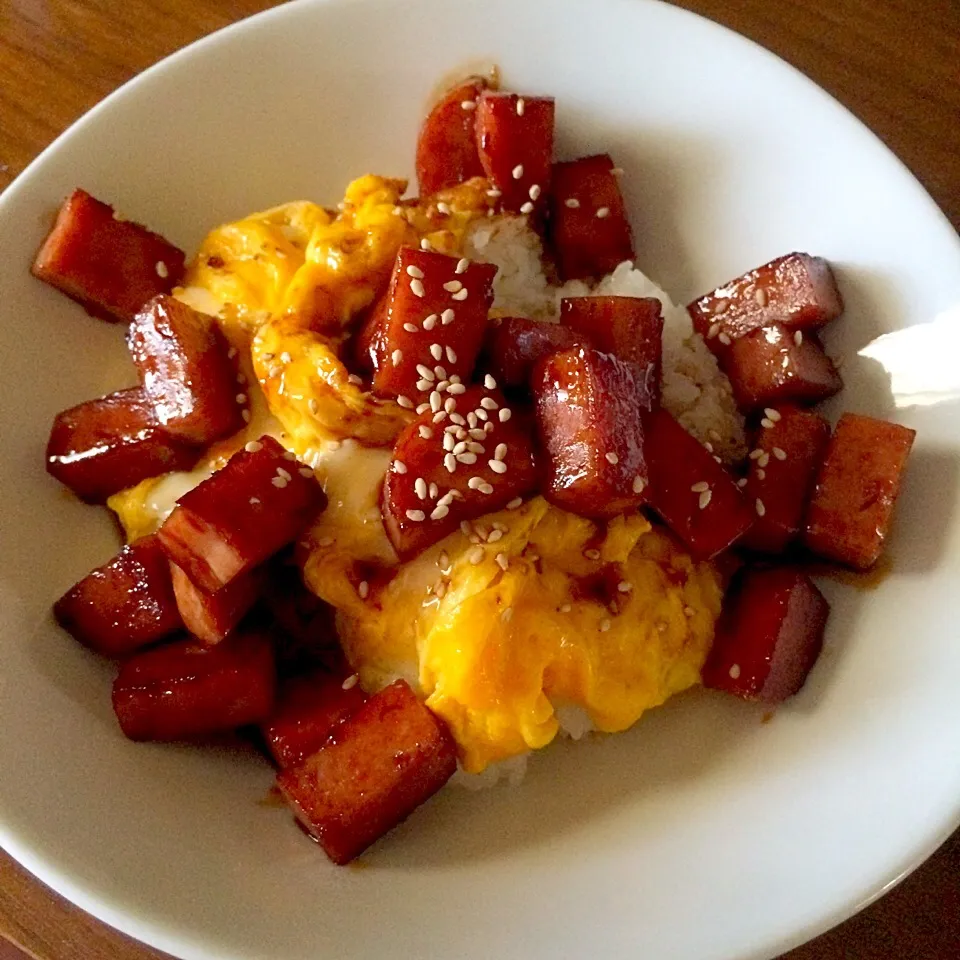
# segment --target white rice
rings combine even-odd
[[[686,308],[675,305],[669,295],[630,262],[624,262],[592,288],[582,281],[571,281],[561,286],[550,284],[544,268],[543,248],[539,237],[528,225],[525,218],[505,216],[477,222],[466,238],[464,254],[469,258],[495,263],[500,269],[494,285],[494,308],[506,314],[556,322],[561,298],[573,296],[613,295],[657,298],[662,304],[664,320],[662,404],[700,441],[711,446],[716,454],[731,462],[742,458],[746,453],[744,422],[736,407],[729,382],[699,334],[695,333]]]

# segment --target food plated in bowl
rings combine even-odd
[[[677,284],[674,277],[674,283],[668,285],[675,285],[683,299],[691,298],[716,282],[729,276],[752,263],[757,263],[764,259],[762,256],[747,258],[743,256],[733,269],[718,263],[711,271],[702,271],[697,275],[699,279],[694,278],[686,284]],[[100,196],[106,197],[111,199],[116,198],[122,210],[129,216],[135,217],[151,224],[168,236],[177,236],[176,232],[163,224],[162,219],[156,219],[150,216],[149,209],[130,202],[129,198],[125,198],[109,192],[102,187],[91,183],[91,189]],[[592,826],[602,824],[606,819],[606,814],[603,812],[605,805],[588,804],[584,811],[587,815],[585,819],[576,821],[566,820],[566,830],[556,832],[556,837],[578,835],[582,836],[585,829],[590,833],[595,833]],[[816,720],[810,717],[818,712],[814,710],[804,710],[804,704],[809,704],[809,698],[797,702],[797,707],[793,707],[783,716],[779,714],[774,723],[768,725],[773,732],[768,735],[772,737],[783,737],[783,727],[785,723],[789,731],[792,722],[791,717],[797,718],[801,715],[795,711],[800,710],[803,714],[803,719],[809,724],[816,724]],[[411,848],[410,843],[411,837],[419,836],[419,829],[406,831],[403,838],[392,840],[390,844],[382,849],[378,848],[375,855],[379,857],[385,855],[389,857],[392,850],[398,854],[402,852],[403,856],[414,858],[410,862],[417,863],[416,845]],[[638,761],[642,764],[651,762],[640,759],[645,754],[648,758],[652,755],[648,752],[651,748],[649,737],[657,738],[656,730],[664,728],[659,726],[660,722],[669,724],[673,722],[668,719],[664,721],[654,721],[654,714],[650,716],[650,733],[645,735],[643,739],[647,741],[644,750],[633,752],[630,745],[639,742],[634,738],[624,740],[620,750],[631,750],[629,755],[635,765]],[[429,824],[431,820],[424,820],[421,815],[431,817],[442,816],[442,811],[449,809],[449,804],[458,804],[466,801],[449,800],[449,791],[444,791],[443,801],[439,806],[435,804],[431,805],[431,811],[420,811],[415,821],[412,821],[410,826],[419,828]],[[818,243],[802,237],[796,243],[803,242],[803,249],[826,254],[834,260],[843,260],[843,255],[838,256],[836,250],[828,249],[829,244]],[[719,770],[729,770],[731,765],[737,762],[730,757],[740,751],[729,748],[720,752],[710,751]],[[819,680],[812,691],[808,691],[811,696],[817,696],[817,701],[821,701],[824,690],[832,689],[831,685],[826,682],[833,679],[833,672],[828,668],[827,675],[823,680]],[[593,744],[588,745],[578,744],[576,748],[583,753],[584,758],[581,762],[589,764],[600,761],[589,757],[598,758],[606,754],[594,752]],[[850,289],[854,291],[853,302],[853,313],[848,306],[848,314],[841,323],[846,324],[857,317],[856,296],[857,284],[843,283],[844,293]],[[517,83],[523,83],[521,89],[534,90],[541,92],[548,91],[552,88],[542,81],[536,84],[520,79]],[[768,250],[768,258],[786,249],[790,249],[794,244],[791,238],[784,238],[777,245]],[[245,204],[241,207],[239,203],[231,216],[218,215],[216,219],[227,221],[236,221],[236,217],[242,213],[244,209],[256,208],[254,205]],[[858,409],[876,413],[884,413],[884,410],[868,403],[864,403],[861,398],[860,404],[855,400],[851,405]],[[180,234],[180,244],[186,247],[195,248],[199,237],[199,232],[193,234],[195,239],[191,240],[189,235]],[[104,386],[127,386],[133,381],[128,371],[130,367],[125,367],[122,380],[118,378],[116,384],[107,384]],[[615,149],[614,154],[627,170],[638,169],[635,164],[631,164],[629,154],[625,160],[621,161],[622,152]],[[82,391],[76,390],[67,402],[73,402],[86,396],[95,395],[95,390]],[[685,788],[683,784],[676,784],[677,789],[671,789],[670,793],[675,801],[685,795]],[[633,795],[631,796],[650,797],[649,787],[645,788],[640,784],[638,793],[630,791],[623,796]],[[336,196],[329,187],[321,191],[314,191],[309,195],[334,198]],[[286,196],[301,196],[306,195],[300,190],[292,191],[286,189],[275,198],[279,200]],[[606,146],[608,141],[601,139],[594,139],[589,143],[583,145],[588,149],[596,149],[598,145]],[[101,562],[108,555],[108,551],[101,551],[97,557],[91,557],[91,562],[86,563],[85,567],[91,566],[93,562]],[[663,829],[671,822],[670,818],[662,815],[654,818],[659,821],[659,828]],[[474,819],[474,829],[483,830],[483,816],[478,819]],[[537,780],[535,775],[532,787],[528,787],[529,779],[520,790],[524,791],[531,789],[536,790]],[[147,755],[150,759],[150,763],[156,762],[158,755],[157,751],[148,751]],[[696,710],[701,710],[701,707],[692,707],[689,700],[683,706],[683,711]],[[676,749],[684,742],[682,737],[674,737],[673,742]],[[803,755],[803,750],[795,751],[793,762],[798,762]],[[716,702],[710,699],[708,709],[726,710],[726,708],[711,706]],[[707,822],[693,816],[688,822],[692,824],[698,822],[702,823]],[[572,157],[577,155],[574,151],[568,149],[562,156]],[[68,192],[69,186],[63,188],[56,194],[57,198]],[[638,225],[638,234],[641,230],[642,220],[634,218],[634,222]],[[540,848],[533,841],[530,845],[530,851]],[[314,856],[315,866],[319,866],[323,862]],[[640,780],[650,783],[649,777],[641,775]],[[574,789],[572,781],[566,785],[566,790]],[[856,382],[856,377],[847,376],[848,381]],[[635,189],[629,186],[630,177],[627,177],[627,190]],[[69,579],[61,582],[63,587],[69,585]],[[565,102],[562,96],[557,98],[561,105]],[[353,169],[369,169],[369,166],[360,166]],[[706,730],[710,729],[710,723],[700,728]],[[679,715],[675,710],[666,717]],[[646,721],[637,730],[643,730],[646,726]],[[437,837],[443,836],[443,832],[432,834]],[[905,503],[907,509],[909,509],[909,498]],[[705,873],[701,872],[701,877],[709,873],[709,868]],[[66,403],[61,402],[56,406],[66,406]],[[542,769],[549,769],[549,764],[557,761],[549,761],[548,766]],[[524,849],[526,845],[521,843],[520,850]],[[521,793],[517,796],[522,797],[529,794]],[[563,796],[563,790],[555,796]],[[461,826],[468,821],[460,820]],[[911,478],[916,474],[911,469]],[[708,772],[707,777],[708,781],[712,779]],[[746,742],[750,743],[750,737],[746,737]],[[625,768],[624,777],[629,772]],[[568,841],[564,838],[563,842],[564,846]],[[198,227],[192,227],[191,230],[198,230]],[[50,411],[52,413],[57,407],[53,407]],[[724,714],[728,719],[732,715]],[[564,129],[561,123],[558,128]],[[899,536],[896,542],[901,543]],[[815,676],[823,676],[819,672]],[[768,736],[764,727],[764,735]],[[559,757],[566,756],[562,752]],[[646,817],[638,818],[645,821]],[[76,573],[70,579],[75,579]],[[829,598],[834,601],[834,595]],[[491,799],[497,799],[494,794]],[[810,730],[809,725],[804,728]],[[656,748],[652,749],[656,755]],[[595,782],[588,778],[588,782]],[[631,800],[631,807],[635,806]],[[908,485],[908,498],[910,489]],[[508,69],[507,75],[511,76]],[[923,430],[920,437],[924,436]],[[634,787],[639,787],[635,782]],[[556,818],[551,819],[556,823]],[[656,272],[655,268],[650,272]],[[80,570],[85,568],[81,565]],[[816,695],[818,691],[821,696]],[[615,738],[609,742],[613,743]],[[650,768],[646,767],[649,773]],[[632,202],[636,203],[636,198]],[[37,242],[41,238],[37,237]],[[485,802],[490,803],[490,799]],[[400,858],[396,862],[401,862]],[[733,722],[736,727],[736,721]],[[648,234],[652,232],[648,230]]]

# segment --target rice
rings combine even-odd
[[[624,262],[592,288],[582,281],[571,281],[561,286],[551,283],[545,270],[542,243],[525,218],[504,216],[477,222],[467,236],[464,253],[467,257],[496,264],[500,269],[494,284],[494,309],[504,314],[557,322],[560,300],[570,296],[611,295],[657,298],[661,302],[664,319],[662,404],[692,434],[727,462],[738,460],[746,454],[745,424],[734,403],[730,383],[700,335],[695,332],[686,309],[675,304],[665,291],[630,262]]]

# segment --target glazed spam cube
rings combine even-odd
[[[214,318],[200,313],[171,297],[161,296],[150,301],[137,313],[128,331],[127,342],[145,392],[153,403],[158,420],[169,433],[191,443],[204,446],[243,427],[242,412],[245,396],[238,385],[234,366],[228,357],[228,346]]]
[[[745,568],[736,575],[726,595],[713,646],[703,673],[704,685],[748,699],[777,703],[795,694],[803,685],[821,651],[829,605],[812,581],[800,570],[782,568]]]
[[[167,559],[155,536],[148,536],[126,546],[106,564],[92,571],[62,596],[54,605],[54,615],[60,625],[90,649],[109,657],[126,656],[141,648],[158,642],[183,626],[174,595]]]
[[[113,704],[121,729],[132,740],[174,741],[227,731],[249,724],[262,722],[272,711],[275,692],[275,671],[272,647],[265,636],[255,633],[235,635],[215,646],[208,647],[191,640],[176,642],[139,654],[122,665],[113,687]]]
[[[859,569],[870,569],[880,557],[891,525],[894,507],[900,491],[901,476],[915,438],[915,430],[895,424],[849,413],[843,415],[835,428],[818,475],[806,517],[805,544],[816,555]]]
[[[385,529],[398,555],[405,560],[454,531],[460,523],[496,511],[536,488],[538,475],[534,459],[531,424],[523,416],[514,417],[513,409],[500,391],[476,386],[446,397],[445,406],[435,413],[428,410],[403,430],[397,440],[383,487],[382,510]]]
[[[759,506],[757,516],[751,528],[743,538],[742,545],[756,551],[773,554],[782,553],[800,534],[809,496],[830,435],[830,424],[816,412],[783,405],[778,409],[766,409],[750,457],[750,465],[744,492],[749,502]]]
[[[158,422],[152,402],[141,388],[131,388],[75,406],[58,414],[53,423],[46,451],[46,470],[86,502],[101,503],[113,494],[147,479],[170,471],[190,469],[198,457],[197,449],[174,437]]]
[[[603,154],[554,164],[551,203],[550,235],[559,273],[563,280],[597,278],[613,271],[621,262],[633,260],[635,256],[631,231],[614,164],[609,155]]]
[[[525,96],[487,90],[482,93],[477,101],[476,135],[481,163],[485,173],[500,193],[500,203],[505,211],[524,214],[538,214],[545,208],[550,191],[552,170],[555,107],[553,98]]]
[[[294,539],[304,527],[326,505],[326,499],[312,472],[301,465],[273,437],[265,436],[235,454],[224,467],[179,499],[176,507],[158,531],[161,544],[168,555],[198,587],[214,594],[237,577],[253,569]]]
[[[609,518],[640,505],[644,500],[647,481],[642,413],[650,407],[650,396],[646,377],[641,377],[632,365],[588,347],[550,355],[535,367],[532,384],[535,399],[538,437],[544,456],[543,494],[552,504],[575,513],[598,519]]]
[[[485,351],[486,367],[503,388],[527,388],[532,370],[538,361],[552,353],[589,344],[589,340],[572,330],[558,324],[517,317],[504,317],[491,320]]]
[[[419,134],[416,153],[416,172],[421,194],[428,195],[485,174],[479,156],[476,132],[477,100],[486,87],[486,81],[479,77],[472,77],[448,91],[427,116]]]
[[[667,412],[661,408],[644,418],[650,485],[648,495],[650,506],[686,545],[694,556],[701,559],[710,559],[735,544],[751,526],[755,515],[729,471]]]
[[[339,865],[349,862],[404,819],[445,784],[456,769],[456,746],[446,727],[416,697],[405,681],[398,681],[377,693],[337,728],[329,742],[302,763],[280,772],[277,784],[305,828],[315,837],[331,860]]]
[[[747,273],[688,304],[688,309],[696,330],[705,338],[712,349],[720,350],[730,342],[758,328],[777,322],[792,330],[816,330],[840,316],[843,310],[843,301],[831,268],[827,260],[802,253],[790,253]]]
[[[259,599],[266,579],[266,571],[262,568],[257,568],[234,579],[215,593],[209,593],[198,587],[180,567],[171,562],[170,566],[176,604],[185,627],[192,635],[206,644],[213,645],[224,639],[238,624]]]
[[[143,305],[154,296],[170,292],[181,281],[184,270],[184,253],[161,237],[138,224],[118,218],[110,206],[77,188],[63,204],[53,228],[37,255],[32,268],[34,275],[52,285],[101,318],[119,322],[129,322]]]

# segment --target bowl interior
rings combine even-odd
[[[855,354],[877,335],[931,320],[960,300],[960,251],[955,234],[914,180],[874,137],[817,88],[768,53],[706,21],[649,0],[406,0],[302,0],[216,36],[158,66],[100,106],[54,146],[0,198],[0,345],[14,365],[0,385],[0,498],[4,549],[0,575],[0,843],[71,900],[124,930],[184,958],[501,957],[622,955],[643,945],[647,956],[712,960],[770,956],[841,918],[928,853],[955,823],[960,805],[960,714],[958,432],[951,405],[896,410],[884,370]],[[793,248],[828,256],[839,268],[848,313],[825,338],[849,385],[835,407],[896,418],[920,431],[887,565],[871,590],[824,582],[833,610],[825,653],[804,691],[766,723],[762,710],[697,691],[674,701],[622,736],[555,746],[532,762],[524,784],[476,794],[446,789],[352,869],[333,869],[268,798],[271,771],[250,752],[132,745],[119,735],[109,706],[110,667],[78,647],[52,625],[49,605],[65,588],[116,550],[116,534],[106,514],[73,502],[42,470],[50,418],[66,406],[134,382],[119,328],[100,323],[28,275],[28,266],[62,197],[78,184],[190,249],[216,223],[293,198],[335,202],[347,181],[363,172],[410,175],[417,122],[438,82],[462,69],[497,62],[511,87],[557,96],[559,154],[610,151],[621,166],[643,267],[680,301]]]

